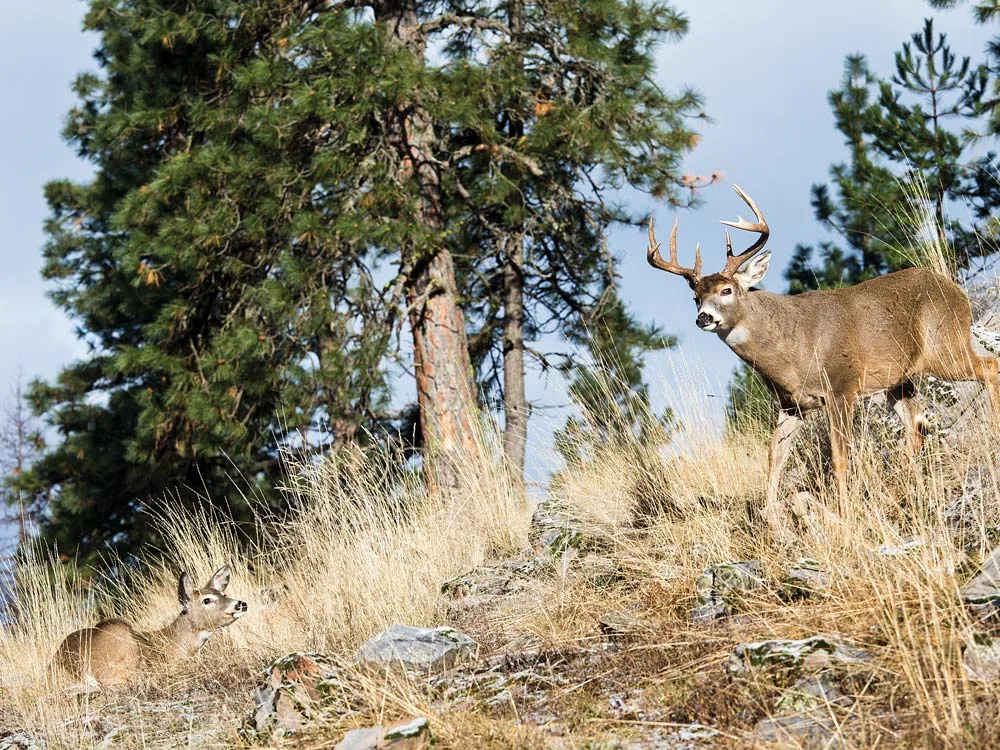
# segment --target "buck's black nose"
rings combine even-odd
[[[236,603],[235,607],[236,611],[240,611],[245,612],[248,610],[248,604],[244,601],[241,600]]]
[[[712,324],[714,321],[713,317],[709,313],[703,312],[697,316],[696,321],[696,325],[700,328],[704,328]]]

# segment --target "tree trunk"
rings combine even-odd
[[[528,416],[525,392],[524,358],[523,291],[523,237],[519,235],[508,239],[507,254],[504,269],[504,296],[503,351],[505,412],[504,450],[514,481],[522,485],[524,481],[525,455]]]
[[[516,483],[523,485],[524,477],[528,414],[525,394],[523,274],[524,236],[518,231],[508,239],[503,278],[504,292],[503,352],[505,412],[504,450],[512,476]],[[520,44],[521,20],[521,0],[508,0],[508,21],[514,44]],[[516,141],[524,132],[524,125],[516,113],[512,113],[510,124],[511,137]]]
[[[402,250],[402,268],[406,270],[405,288],[414,348],[414,359],[425,475],[429,493],[458,488],[462,465],[478,458],[477,419],[471,363],[467,343],[464,316],[457,303],[458,292],[452,257],[446,246],[431,248],[404,246]],[[416,180],[419,188],[418,217],[431,230],[441,230],[444,226],[439,168],[434,152],[435,138],[433,126],[419,101],[418,91],[413,102],[390,113],[387,125],[391,141],[398,153],[401,181]],[[375,6],[376,20],[388,29],[393,42],[422,58],[425,54],[425,41],[420,34],[416,0],[387,0]]]

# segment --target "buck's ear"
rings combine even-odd
[[[231,575],[231,571],[229,565],[224,565],[215,572],[205,587],[217,590],[221,593],[224,592],[229,583]]]
[[[194,588],[190,578],[186,572],[182,572],[178,581],[178,600],[185,612],[187,612],[192,596]]]
[[[753,286],[759,283],[766,275],[771,257],[770,251],[765,251],[754,258],[741,270],[734,274],[734,278],[744,290],[748,290]]]

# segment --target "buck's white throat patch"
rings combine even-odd
[[[726,343],[731,346],[738,346],[746,343],[749,339],[749,332],[745,327],[738,325],[729,331],[724,338]]]

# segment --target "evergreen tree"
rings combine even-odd
[[[513,275],[524,291],[526,328],[536,296],[552,307],[594,297],[604,257],[596,240],[609,212],[591,185],[631,183],[670,198],[678,184],[677,159],[694,141],[682,121],[698,109],[692,93],[670,99],[651,83],[652,47],[660,36],[683,29],[676,13],[664,6],[618,3],[579,6],[549,1],[525,7],[519,27],[503,15],[507,6],[401,0],[290,3],[268,0],[248,6],[235,0],[91,0],[85,27],[99,33],[98,74],[81,75],[75,86],[81,102],[70,114],[65,136],[97,170],[89,184],[54,181],[45,191],[52,211],[44,274],[56,283],[52,296],[78,323],[91,354],[29,394],[63,438],[25,475],[25,485],[51,494],[42,532],[66,551],[79,545],[86,561],[108,546],[126,554],[153,537],[142,510],[150,499],[189,486],[240,516],[246,485],[280,506],[272,485],[283,449],[397,437],[422,450],[429,488],[454,487],[460,466],[476,448],[473,355],[498,344],[491,328],[499,314],[483,314],[474,301],[488,296],[483,310],[500,311],[503,288],[478,287],[472,279],[516,260],[503,235],[523,236],[522,270]],[[399,360],[401,327],[409,324],[419,412],[392,414],[387,373]],[[590,240],[590,257],[574,246],[581,236]],[[463,306],[470,309],[471,348]]]
[[[973,257],[995,252],[994,246],[981,243],[982,224],[1000,204],[1000,193],[989,182],[994,171],[995,154],[976,155],[973,131],[981,125],[988,74],[985,66],[972,66],[969,58],[956,58],[943,34],[935,35],[931,18],[926,20],[922,29],[895,54],[895,74],[887,81],[874,76],[863,55],[848,56],[841,88],[829,94],[836,123],[850,151],[850,163],[832,166],[833,189],[821,183],[812,187],[812,203],[817,219],[839,237],[840,242],[824,242],[818,247],[798,246],[786,274],[792,292],[851,284],[914,264],[913,235],[917,230],[912,219],[914,201],[923,202],[938,231],[937,244],[954,252],[953,262],[964,268]],[[973,223],[965,223],[948,215],[948,202],[961,206],[956,215],[964,215],[971,209]]]
[[[90,357],[65,369],[53,384],[36,383],[30,396],[61,434],[62,441],[38,461],[24,481],[53,489],[42,532],[67,552],[79,545],[87,560],[107,544],[126,552],[152,536],[142,509],[148,500],[187,486],[240,515],[246,485],[274,501],[280,449],[306,442],[318,448],[352,439],[383,422],[387,391],[382,365],[395,313],[373,281],[373,265],[386,254],[367,241],[376,224],[358,204],[360,186],[347,180],[358,161],[373,158],[364,137],[373,107],[359,98],[365,72],[344,58],[344,48],[365,49],[392,71],[400,65],[374,34],[349,27],[341,13],[313,19],[285,4],[137,2],[93,0],[85,24],[102,35],[97,57],[104,74],[80,76],[75,86],[82,102],[70,115],[65,136],[97,169],[91,184],[51,183],[45,191],[52,208],[44,275],[58,283],[51,296],[74,317],[91,348]],[[373,176],[376,184],[396,177],[390,167]]]

